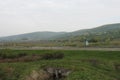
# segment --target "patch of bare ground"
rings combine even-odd
[[[46,72],[42,70],[39,71],[33,70],[30,75],[26,76],[25,80],[48,80],[50,77],[50,75]]]
[[[70,73],[71,71],[69,69],[59,68],[49,67],[47,67],[43,69],[38,71],[39,70],[33,70],[29,75],[25,77],[25,80],[62,80],[66,78]]]

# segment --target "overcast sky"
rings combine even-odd
[[[18,34],[31,32],[40,31],[68,31],[68,32],[77,30],[82,29],[84,29],[96,27],[104,24],[115,23],[119,23],[120,21],[120,0],[0,0],[0,36],[5,36]]]

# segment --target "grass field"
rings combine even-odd
[[[120,51],[89,51],[71,50],[36,50],[0,50],[0,54],[2,53],[9,55],[7,56],[11,55],[14,56],[19,54],[20,53],[24,53],[28,55],[35,54],[39,54],[56,53],[62,53],[64,54],[64,58],[62,59],[56,59],[52,60],[52,59],[45,60],[41,60],[25,62],[1,62],[0,65],[0,80],[24,80],[24,79],[27,75],[31,73],[32,70],[36,70],[40,69],[44,66],[60,67],[68,69],[72,70],[71,71],[71,73],[64,79],[67,80],[120,80]]]

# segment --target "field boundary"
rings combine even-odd
[[[120,51],[120,48],[106,48],[92,47],[84,47],[80,48],[76,47],[9,47],[5,48],[0,48],[1,49],[7,49],[20,50],[92,50],[95,51],[93,50],[104,51]]]

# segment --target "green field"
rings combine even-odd
[[[0,50],[0,54],[3,53],[8,55],[8,58],[10,55],[14,56],[18,55],[20,53],[24,53],[28,55],[34,54],[38,54],[55,53],[62,53],[64,54],[64,58],[62,59],[57,59],[51,60],[53,59],[32,61],[24,62],[1,62],[0,65],[0,80],[24,80],[25,77],[30,74],[32,70],[36,70],[40,69],[44,66],[60,67],[68,69],[72,70],[71,71],[71,73],[64,79],[67,80],[120,80],[120,51],[91,51],[69,50],[34,50]]]

